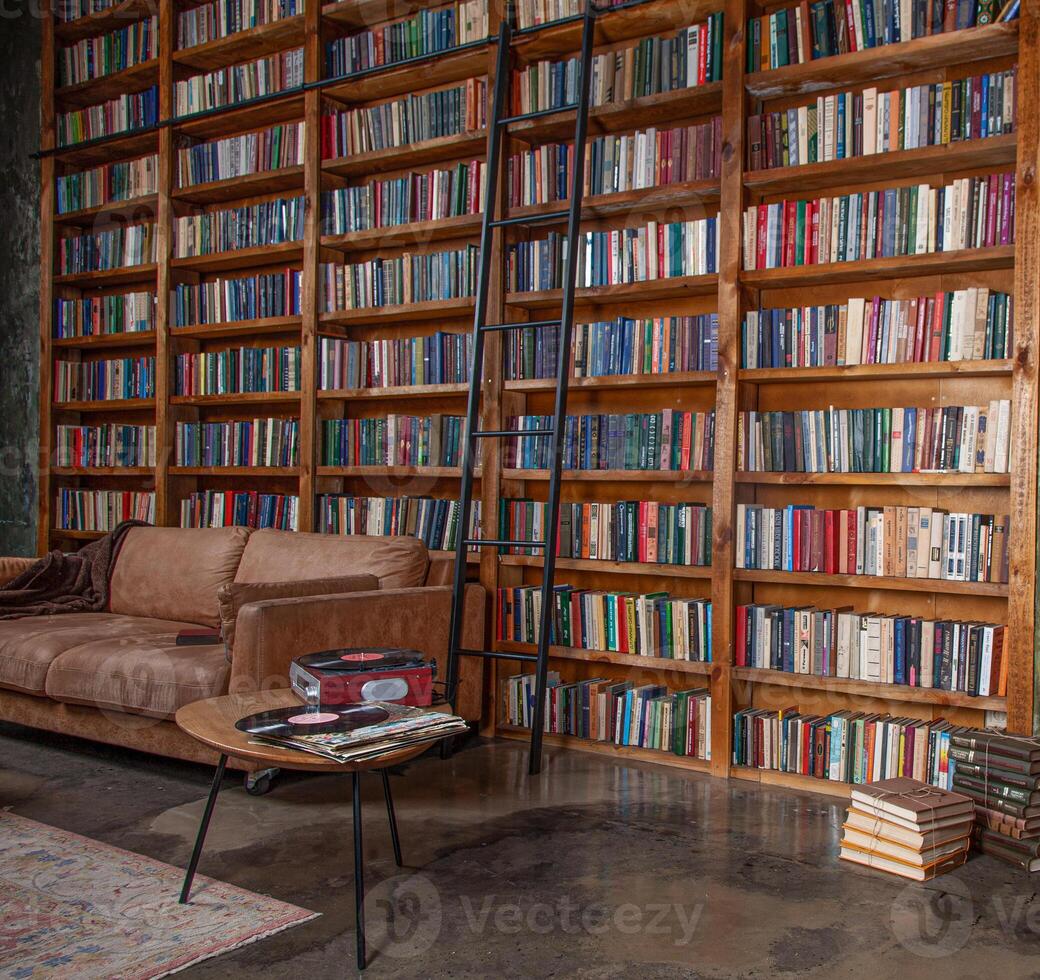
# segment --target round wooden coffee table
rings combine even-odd
[[[401,852],[387,767],[409,761],[422,753],[437,739],[361,762],[339,763],[301,751],[254,743],[250,736],[235,728],[236,721],[256,712],[301,705],[298,697],[288,689],[264,692],[224,696],[195,702],[178,709],[175,718],[177,725],[189,735],[218,752],[219,759],[180,896],[180,903],[187,902],[227,762],[229,757],[261,763],[268,767],[323,772],[350,773],[352,780],[354,862],[358,969],[364,969],[366,962],[364,927],[364,886],[361,805],[359,774],[366,771],[377,771],[381,774],[396,864],[402,866]]]

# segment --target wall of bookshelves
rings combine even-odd
[[[586,332],[570,394],[575,462],[563,485],[574,527],[620,501],[646,502],[700,540],[701,554],[591,551],[579,534],[558,565],[561,584],[631,597],[665,592],[699,611],[697,652],[653,657],[618,635],[552,649],[562,683],[593,679],[709,693],[711,758],[559,735],[570,746],[740,777],[842,791],[805,776],[733,764],[734,713],[750,708],[864,712],[982,726],[987,711],[1006,713],[1009,731],[1033,729],[1037,370],[1037,11],[1027,2],[1018,18],[866,48],[769,69],[769,46],[748,58],[748,19],[781,13],[780,2],[641,0],[602,13],[597,54],[622,67],[591,110],[586,230],[595,233],[575,310],[578,324],[633,321],[645,334]],[[372,532],[372,510],[350,509],[353,498],[452,498],[458,493],[458,417],[464,413],[486,130],[500,10],[473,4],[429,6],[405,39],[413,5],[376,0],[266,7],[245,30],[186,0],[127,1],[72,19],[43,20],[40,550],[76,547],[131,510],[164,525],[245,520],[304,530]],[[971,642],[1002,644],[1006,679],[953,678],[947,689],[874,679],[865,663],[834,677],[836,649],[806,671],[749,660],[738,620],[748,606],[854,613],[984,625]],[[557,211],[573,117],[563,110],[509,123],[501,208],[508,218]],[[563,222],[499,231],[489,320],[537,321],[560,300],[552,269]],[[486,352],[482,425],[494,429],[553,410],[542,330],[523,338],[493,334]],[[481,462],[480,507],[484,534],[521,530],[548,492],[544,459],[488,444]],[[581,20],[569,17],[516,32],[517,114],[567,102],[548,66],[577,56]],[[967,572],[920,571],[892,541],[924,513],[968,514]],[[540,558],[486,551],[469,559],[489,593],[538,584]],[[832,512],[769,537],[770,556],[749,557],[749,511],[792,521],[792,506]],[[488,732],[521,737],[504,704],[514,666],[498,661],[488,671]],[[902,468],[891,415],[845,412],[920,408],[918,457]],[[71,63],[111,31],[129,32],[135,52],[119,61]],[[829,435],[869,440],[870,461],[821,463]],[[766,463],[754,426],[774,414],[832,410],[836,415],[780,423]],[[422,532],[450,548],[451,515],[423,503]],[[890,552],[858,557],[848,538],[887,527]],[[808,5],[792,9],[791,50],[813,46]],[[613,271],[611,233],[629,233],[636,269]],[[664,76],[645,69],[654,38],[669,38]],[[970,424],[978,466],[948,456]],[[894,228],[896,207],[914,212],[909,246]],[[776,312],[814,307],[800,333]],[[920,135],[939,104],[941,142]],[[956,117],[943,132],[941,100],[955,98]],[[495,640],[501,651],[532,651],[517,638]],[[863,233],[836,236],[861,209]],[[633,534],[642,534],[647,511],[633,503]],[[714,442],[712,465],[697,457],[698,440]],[[640,252],[662,225],[668,246]],[[970,101],[985,75],[985,112]],[[878,97],[918,86],[916,100]],[[966,205],[979,220],[950,226]],[[989,425],[1003,448],[975,434]]]

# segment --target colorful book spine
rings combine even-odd
[[[924,507],[888,506],[862,506],[846,509],[819,509],[809,505],[789,505],[781,509],[738,503],[735,539],[735,567],[778,571],[1004,583],[1008,582],[1008,516],[979,513],[955,513]]]
[[[1006,627],[998,624],[940,619],[911,615],[889,615],[856,612],[847,608],[836,609],[752,604],[736,606],[734,663],[739,667],[774,670],[789,673],[959,692],[974,696],[1005,696],[1007,680]]]
[[[455,550],[461,515],[458,501],[432,497],[361,497],[338,494],[325,494],[318,497],[318,528],[322,533],[385,536],[411,536],[420,538],[430,550]],[[473,501],[468,537],[472,539],[480,536],[480,501]],[[469,550],[476,551],[476,546],[470,546]]]
[[[459,416],[437,415],[423,417],[399,415],[377,418],[324,420],[322,424],[322,464],[330,466],[384,466],[455,467],[460,465],[466,418]]]
[[[55,18],[62,23],[70,23],[81,18],[105,11],[116,5],[121,0],[58,0],[54,5]]]
[[[300,347],[244,347],[211,352],[178,354],[175,367],[175,394],[193,396],[269,392],[292,392],[300,390],[301,360]]]
[[[302,87],[304,78],[303,48],[296,48],[243,64],[235,65],[176,81],[174,85],[174,112],[181,116],[237,104],[256,98]]]
[[[270,200],[258,204],[220,211],[178,217],[174,227],[174,256],[179,258],[217,253],[231,250],[280,244],[302,240],[306,205],[305,196]]]
[[[585,5],[584,0],[519,0],[514,6],[517,27],[522,30],[529,29],[564,19],[578,17],[584,13]],[[603,10],[623,4],[627,0],[604,0],[596,5]]]
[[[83,426],[59,424],[56,428],[55,453],[55,466],[65,468],[124,467],[154,467],[156,463],[156,430],[154,425],[135,425],[105,424],[94,426]]]
[[[472,339],[470,334],[438,332],[427,336],[353,341],[334,337],[319,337],[318,385],[320,390],[367,389],[468,383],[471,359]]]
[[[230,179],[304,164],[304,122],[283,124],[238,136],[204,142],[181,148],[177,152],[177,184],[183,188],[198,184]]]
[[[170,306],[174,327],[181,327],[300,315],[302,272],[287,268],[284,272],[260,274],[233,279],[218,278],[210,282],[176,284],[171,291]]]
[[[155,329],[155,314],[156,298],[154,292],[144,291],[131,293],[83,297],[78,299],[60,299],[55,300],[54,335],[56,339],[151,331]]]
[[[230,3],[225,0],[216,1],[180,11],[177,16],[177,34],[176,41],[178,49],[188,48],[220,38],[302,14],[305,6],[303,0],[236,0]]]
[[[68,488],[59,488],[56,501],[56,527],[64,530],[109,532],[125,520],[137,520],[155,524],[155,492],[88,490]]]
[[[186,528],[206,528],[236,526],[243,526],[256,529],[269,528],[294,531],[298,529],[298,497],[291,495],[250,491],[201,491],[193,494],[181,501],[180,516],[180,526]]]
[[[154,126],[158,121],[158,87],[154,86],[142,92],[122,95],[106,102],[58,114],[56,122],[58,147],[64,147],[92,140]]]
[[[751,472],[890,473],[1009,473],[1010,429],[1010,400],[995,400],[984,406],[835,409],[739,413],[737,453],[738,469]]]
[[[101,232],[58,238],[58,271],[60,275],[104,271],[154,262],[156,257],[156,240],[154,223],[113,226]]]
[[[86,38],[59,49],[57,57],[58,87],[81,84],[120,71],[156,58],[158,54],[158,16],[153,16],[100,36]]]
[[[175,433],[175,465],[193,467],[295,467],[299,461],[299,419],[258,418],[250,420],[206,423],[192,422],[177,422]]]
[[[53,378],[54,398],[55,403],[152,398],[155,393],[155,356],[91,361],[55,361]]]
[[[110,164],[84,171],[64,175],[56,178],[56,210],[59,215],[118,202],[128,201],[156,193],[158,176],[158,156],[151,155],[130,161]]]

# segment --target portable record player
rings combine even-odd
[[[309,704],[340,705],[379,701],[391,702],[420,707],[430,706],[432,699],[432,686],[436,671],[436,662],[424,660],[422,653],[416,650],[383,648],[343,648],[295,657],[290,666],[290,679],[292,688],[300,698]]]

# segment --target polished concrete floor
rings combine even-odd
[[[474,741],[447,762],[428,754],[393,779],[407,868],[395,868],[378,780],[371,776],[364,790],[370,959],[367,977],[805,977],[996,978],[1040,977],[1040,903],[1033,879],[1014,869],[981,857],[926,887],[840,864],[836,859],[843,805],[826,797],[723,782],[653,766],[623,765],[605,757],[552,749],[543,776],[529,779],[519,743]],[[184,972],[185,977],[336,978],[354,974],[353,891],[348,779],[287,774],[267,797],[249,797],[237,776],[226,777],[200,871],[323,913],[319,919],[217,958]],[[0,804],[14,812],[177,865],[186,863],[211,774],[207,769],[0,724]]]

